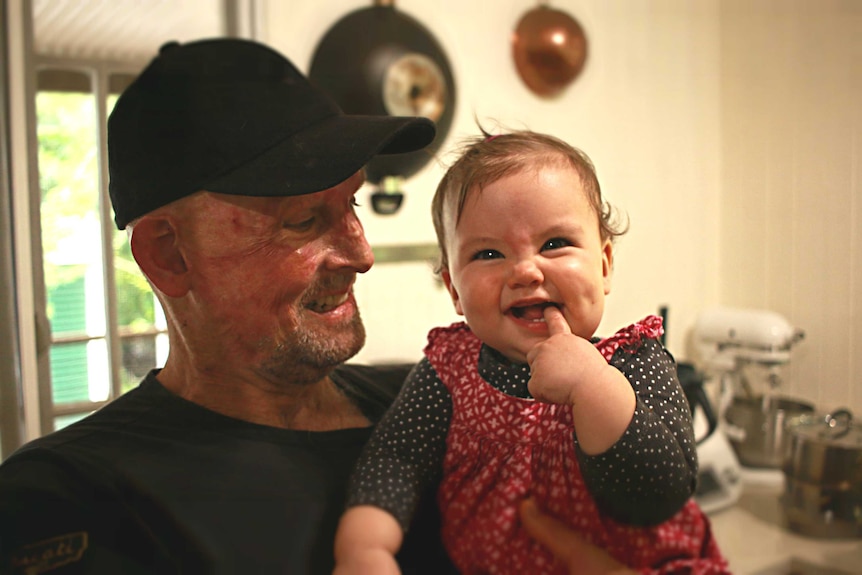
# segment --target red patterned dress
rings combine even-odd
[[[577,447],[570,408],[509,394],[490,384],[498,371],[510,378],[514,375],[503,362],[491,370],[481,355],[489,351],[464,323],[433,329],[424,354],[443,390],[425,384],[412,387],[443,396],[438,402],[446,407],[442,423],[416,400],[397,401],[376,432],[387,440],[371,439],[369,452],[357,469],[349,504],[376,504],[390,511],[407,528],[414,500],[403,506],[399,492],[423,490],[428,481],[440,484],[437,495],[443,521],[443,538],[451,558],[463,574],[562,574],[567,573],[540,544],[529,538],[520,525],[516,507],[526,496],[534,496],[539,506],[624,563],[649,574],[728,574],[727,565],[711,535],[708,520],[690,496],[694,446],[689,413],[677,380],[665,373],[676,368],[655,339],[661,332],[661,320],[653,315],[596,344],[604,357],[626,374],[638,394],[638,406],[629,430],[609,452],[597,457],[586,456]],[[418,428],[431,437],[418,438],[407,430]],[[420,396],[407,382],[405,395]],[[514,378],[529,380],[528,368]],[[677,385],[659,386],[662,380],[673,380]],[[402,466],[401,459],[413,460],[415,465]],[[441,444],[439,427],[447,429]],[[442,475],[434,475],[433,469],[442,467]]]

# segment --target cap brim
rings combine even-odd
[[[411,152],[422,149],[433,141],[436,131],[434,123],[427,118],[417,117],[334,115],[312,125],[280,142],[245,164],[204,184],[203,189],[219,193],[253,196],[288,196],[308,194],[328,189],[347,179],[365,166],[375,155]]]

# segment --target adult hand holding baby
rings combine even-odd
[[[581,448],[586,453],[592,455],[604,452],[620,438],[629,424],[635,408],[635,394],[631,385],[622,373],[610,365],[591,342],[574,334],[561,310],[553,305],[544,309],[544,317],[548,327],[549,337],[535,345],[527,354],[531,375],[528,388],[532,396],[539,401],[571,406],[577,438]]]
[[[525,530],[535,539],[547,547],[558,560],[564,564],[570,573],[582,575],[633,575],[637,573],[615,560],[603,550],[589,543],[564,524],[550,516],[540,512],[533,500],[527,499],[520,505],[520,514]]]

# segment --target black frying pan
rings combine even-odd
[[[325,34],[314,53],[309,73],[310,80],[330,94],[346,113],[377,115],[415,115],[428,117],[436,122],[437,134],[433,142],[423,150],[410,153],[375,157],[367,166],[367,179],[375,184],[387,176],[408,177],[423,167],[442,144],[452,123],[455,101],[455,83],[446,55],[432,34],[417,21],[391,6],[376,5],[352,12],[342,18]]]

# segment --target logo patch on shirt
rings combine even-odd
[[[79,561],[88,546],[88,532],[74,532],[25,545],[14,553],[11,561],[12,573],[30,575],[35,575],[47,572],[67,564]]]

